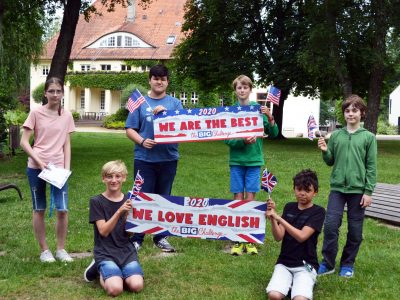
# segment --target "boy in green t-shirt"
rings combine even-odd
[[[263,153],[263,139],[252,136],[244,138],[227,140],[225,142],[230,148],[230,157],[229,161],[230,169],[230,191],[234,194],[234,200],[255,200],[255,195],[260,189],[260,174],[261,168],[264,164]],[[249,99],[253,84],[250,78],[244,75],[240,75],[233,81],[233,85],[238,101],[236,105],[241,106],[254,104],[257,105],[256,101],[251,103]],[[278,134],[278,128],[270,111],[267,106],[261,106],[261,112],[263,116],[264,131],[271,137],[276,137]],[[246,252],[252,254],[258,254],[257,248],[253,244],[237,243],[231,249],[231,255],[240,255]]]

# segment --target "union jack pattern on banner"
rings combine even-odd
[[[133,113],[136,109],[140,107],[140,105],[147,101],[145,99],[138,89],[135,89],[132,93],[127,102],[126,107],[129,111],[131,113]]]
[[[270,87],[267,94],[267,101],[271,102],[276,105],[279,106],[280,98],[281,94],[281,90],[273,86],[270,86]]]
[[[318,128],[315,120],[313,116],[314,115],[310,115],[308,119],[307,125],[308,133],[308,138],[311,140],[313,140],[314,136],[314,129]]]
[[[136,175],[133,187],[131,193],[130,191],[130,195],[129,199],[135,199],[139,193],[141,189],[144,182],[144,178],[140,175],[139,170],[138,171]]]
[[[171,196],[139,192],[135,200],[133,200],[133,207],[128,215],[125,229],[130,232],[136,232],[148,234],[160,234],[180,237],[206,239],[228,240],[240,242],[257,243],[262,244],[265,237],[265,219],[266,203],[255,201],[233,200]],[[252,219],[258,221],[252,223]],[[248,225],[253,223],[253,227]]]
[[[262,189],[263,189],[270,194],[277,183],[277,180],[275,176],[266,169],[264,169],[262,177]]]

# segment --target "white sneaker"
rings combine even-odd
[[[42,252],[40,256],[40,261],[43,262],[49,263],[54,262],[55,262],[55,259],[50,250],[46,250]]]
[[[72,262],[73,260],[73,258],[67,253],[65,249],[60,249],[62,250],[57,250],[56,253],[56,258],[62,262]]]

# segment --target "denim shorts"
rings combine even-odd
[[[98,269],[104,281],[109,278],[114,276],[118,276],[125,280],[127,278],[133,275],[141,275],[143,278],[143,272],[141,266],[138,261],[134,261],[129,263],[121,268],[114,262],[112,261],[101,261],[98,266]]]
[[[237,193],[250,192],[255,193],[260,191],[260,175],[261,167],[259,166],[251,167],[232,165],[234,166],[230,166],[230,189],[232,193],[237,194]]]
[[[31,193],[32,197],[32,206],[34,211],[44,211],[46,208],[46,181],[45,181],[38,177],[41,171],[40,169],[27,168],[27,174],[30,186]],[[68,185],[67,183],[60,189],[50,184],[50,197],[57,211],[68,211]]]

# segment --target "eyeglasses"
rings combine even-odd
[[[61,90],[54,90],[53,89],[45,91],[50,94],[52,94],[59,95],[63,93],[63,91]]]

